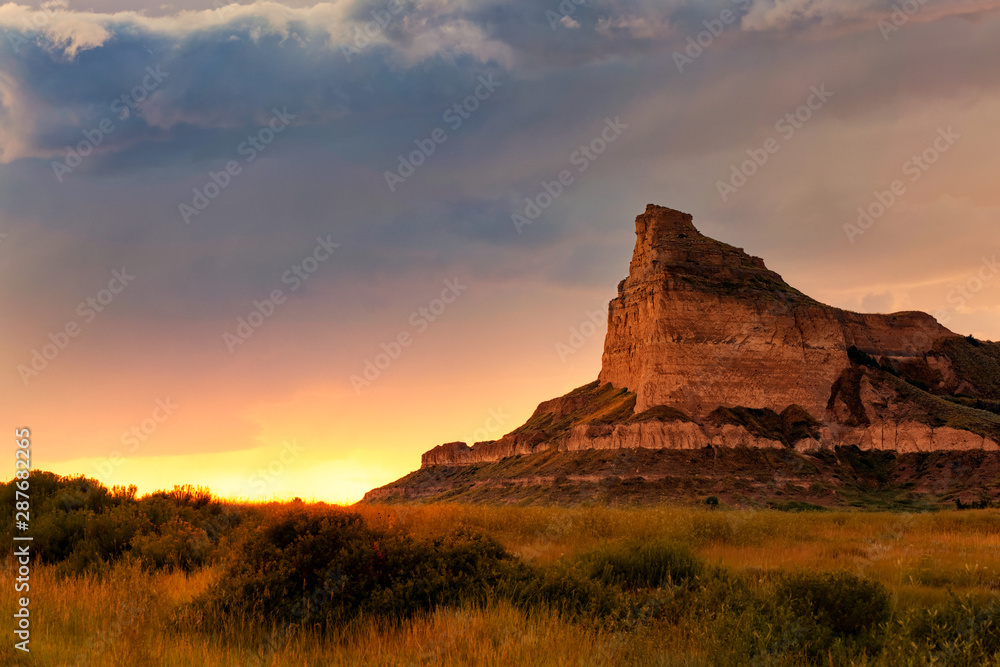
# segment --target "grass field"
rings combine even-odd
[[[617,558],[637,544],[662,543],[689,549],[702,569],[685,585],[670,580],[645,596],[641,613],[615,623],[561,613],[549,605],[518,605],[501,596],[440,607],[401,619],[361,617],[321,630],[232,615],[209,624],[195,622],[191,604],[227,573],[225,558],[187,572],[144,568],[132,558],[122,558],[102,570],[66,575],[51,565],[34,565],[31,584],[32,633],[30,658],[5,643],[0,659],[43,665],[696,665],[725,664],[1000,664],[995,648],[1000,634],[1000,514],[993,510],[946,511],[922,514],[855,512],[787,512],[674,506],[627,509],[602,507],[567,508],[451,505],[362,505],[354,508],[371,527],[434,539],[463,526],[492,536],[520,562],[552,571],[603,549]],[[847,572],[882,584],[889,595],[891,614],[880,627],[864,629],[873,642],[870,649],[827,642],[823,653],[810,652],[793,634],[804,631],[794,613],[774,612],[782,577],[802,572]],[[5,609],[15,608],[13,586],[4,586]]]

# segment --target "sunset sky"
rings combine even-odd
[[[203,0],[147,5],[129,0],[73,0],[0,7],[0,292],[4,315],[2,402],[10,427],[31,427],[34,467],[152,490],[190,483],[242,498],[293,497],[349,501],[418,467],[420,453],[444,441],[494,439],[522,423],[538,403],[597,378],[608,302],[628,270],[636,217],[649,202],[688,211],[701,231],[762,257],[791,284],[821,301],[856,311],[930,311],[956,332],[1000,340],[1000,0],[894,3],[884,0],[561,1],[439,0],[225,5]]]

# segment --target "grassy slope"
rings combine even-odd
[[[672,239],[672,243],[686,248],[688,261],[680,261],[659,267],[668,271],[672,278],[687,284],[693,289],[723,296],[766,301],[783,301],[791,304],[810,305],[823,305],[786,283],[780,275],[758,264],[742,250],[720,241],[704,236],[686,237],[681,241]],[[713,257],[713,262],[702,264],[691,258],[700,256]],[[726,256],[730,260],[719,263],[718,255]]]
[[[1000,414],[986,410],[979,409],[937,396],[885,371],[856,365],[846,371],[835,383],[831,405],[834,398],[840,398],[848,407],[851,413],[850,425],[863,425],[868,422],[861,404],[861,385],[864,380],[868,381],[880,392],[884,391],[893,396],[891,416],[898,419],[910,419],[934,427],[946,426],[971,432],[1000,442]]]
[[[974,341],[963,337],[939,339],[935,342],[933,352],[946,355],[950,358],[956,375],[972,384],[984,399],[1000,400],[1000,342]]]
[[[597,380],[575,389],[559,399],[566,407],[561,411],[544,411],[540,409],[522,426],[514,430],[515,433],[534,431],[544,431],[549,438],[554,440],[566,434],[572,427],[582,424],[609,424],[624,421],[633,415],[636,399],[635,394],[625,389],[616,389],[609,383],[600,384]]]
[[[893,509],[924,509],[953,504],[956,499],[971,503],[985,493],[996,498],[1000,492],[1000,452],[940,452],[898,455],[892,452],[866,452],[851,447],[803,454],[788,450],[708,448],[699,450],[593,450],[577,452],[552,452],[507,458],[495,463],[453,467],[439,466],[421,469],[385,487],[389,494],[383,501],[454,501],[480,503],[571,505],[592,502],[626,505],[697,499],[715,495],[730,503],[751,507],[842,506]]]
[[[420,469],[384,487],[382,499],[473,502],[569,504],[592,501],[619,503],[646,503],[713,495],[752,506],[795,503],[821,506],[926,507],[961,499],[967,503],[985,492],[995,495],[1000,483],[1000,454],[977,452],[934,453],[930,468],[925,455],[859,451],[841,448],[836,451],[806,454],[784,451],[708,448],[698,451],[656,450],[595,450],[575,452],[550,451],[528,456],[509,457],[496,462],[454,467],[438,466]],[[893,418],[910,419],[933,426],[947,426],[968,431],[1000,441],[1000,415],[961,404],[927,392],[890,373],[855,364],[834,385],[833,398],[839,398],[850,408],[849,426],[863,426],[869,423],[860,397],[863,381],[893,395]],[[662,405],[634,415],[635,396],[630,392],[594,382],[576,389],[537,413],[516,432],[541,431],[555,442],[577,424],[629,423],[655,419],[691,421],[685,413]],[[795,405],[780,413],[736,407],[716,409],[706,420],[712,423],[742,425],[752,433],[790,445],[803,437],[816,437],[821,424]]]
[[[933,471],[924,479],[912,471],[929,471],[907,458],[878,452],[829,457],[759,451],[743,452],[709,449],[701,453],[638,450],[626,452],[588,451],[570,453],[553,451],[469,466],[422,468],[382,488],[376,498],[384,500],[422,499],[474,502],[542,502],[566,504],[597,500],[611,502],[650,502],[703,495],[720,495],[749,504],[798,503],[838,505],[910,506],[946,502],[978,496],[984,487],[998,484],[996,455],[978,459],[975,452],[939,455],[953,468],[967,472],[962,480]],[[863,381],[892,396],[890,418],[965,430],[1000,442],[1000,414],[975,407],[985,399],[937,396],[884,369],[871,358],[870,367],[856,362],[833,385],[830,406],[839,398],[849,407],[848,426],[866,426],[869,422],[861,397]],[[515,433],[536,433],[556,444],[575,426],[589,424],[624,424],[651,421],[694,421],[675,407],[657,406],[635,415],[636,396],[632,392],[594,381],[542,405]],[[802,438],[817,438],[822,424],[800,407],[793,404],[780,413],[765,409],[722,406],[707,416],[706,422],[717,426],[727,424],[743,426],[753,435],[779,441],[789,448]],[[957,373],[988,397],[1000,380],[993,376],[991,363],[1000,366],[1000,345],[959,338],[943,338],[936,343],[935,350],[950,357]],[[867,473],[881,469],[885,477],[873,480]]]

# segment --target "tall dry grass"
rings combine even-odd
[[[691,547],[708,562],[736,571],[768,573],[798,569],[823,570],[848,569],[883,583],[904,602],[922,603],[945,596],[947,590],[990,597],[1000,593],[1000,514],[995,510],[947,511],[921,514],[843,511],[789,513],[771,510],[721,510],[674,506],[623,508],[600,506],[563,508],[436,504],[423,506],[381,505],[356,507],[368,520],[383,525],[402,525],[417,534],[441,535],[457,525],[479,528],[501,541],[512,552],[542,565],[591,550],[607,542],[665,538]]]
[[[221,564],[189,574],[146,571],[125,560],[103,573],[58,577],[54,567],[33,566],[31,586],[32,634],[30,663],[41,665],[444,665],[660,665],[742,664],[718,627],[664,620],[627,632],[574,624],[547,610],[522,610],[504,602],[437,610],[400,623],[365,618],[324,634],[298,628],[290,633],[233,621],[213,633],[192,630],[184,608],[224,572]],[[763,591],[779,574],[800,570],[849,570],[884,584],[893,594],[897,611],[945,604],[957,592],[985,601],[1000,599],[1000,513],[988,510],[918,514],[850,512],[791,513],[670,506],[642,508],[581,507],[570,508],[471,506],[442,504],[425,506],[360,506],[353,508],[376,526],[399,525],[418,535],[440,536],[458,527],[477,528],[495,537],[514,554],[543,567],[605,545],[662,538],[691,548],[707,565],[723,567]],[[905,650],[894,650],[856,664],[887,665],[908,664]],[[0,650],[0,662],[10,665],[25,659],[7,641]],[[4,609],[13,609],[17,595],[10,584],[3,588]],[[732,624],[754,622],[735,613],[722,620]],[[767,664],[796,664],[780,657]]]

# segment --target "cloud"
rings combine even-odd
[[[921,0],[755,0],[750,10],[743,18],[741,26],[746,32],[771,32],[813,34],[826,32],[836,34],[851,30],[875,28],[880,20],[892,20],[894,12],[900,25],[904,22],[929,23],[956,16],[972,18],[994,13],[1000,10],[1000,0],[955,0],[944,4]]]
[[[787,0],[718,0],[692,5],[675,0],[660,3],[631,0],[597,0],[572,7],[554,26],[543,8],[529,2],[500,0],[343,2],[294,7],[269,1],[151,16],[129,11],[96,13],[69,10],[61,1],[34,8],[9,2],[0,9],[0,120],[0,163],[23,158],[53,158],[64,154],[107,118],[116,126],[93,151],[104,158],[138,145],[168,145],[191,140],[198,130],[252,129],[265,121],[273,108],[290,107],[297,126],[327,127],[339,118],[375,118],[408,105],[418,113],[462,91],[479,73],[506,72],[506,79],[538,80],[558,73],[621,66],[621,59],[653,57],[679,48],[725,10],[741,18],[713,50],[716,55],[746,48],[752,54],[760,33],[793,36],[820,31],[868,30],[877,36],[876,21],[893,11],[887,0]],[[928,23],[946,16],[982,17],[1000,7],[1000,0],[960,0],[945,6],[921,5],[911,20]],[[150,66],[168,72],[170,77],[138,98],[130,93],[146,80]]]
[[[661,39],[677,33],[669,20],[656,19],[633,15],[625,15],[613,17],[601,17],[597,22],[596,33],[607,36],[625,34],[633,39],[642,40]]]
[[[40,41],[47,44],[54,52],[61,52],[62,56],[72,59],[82,51],[98,47],[105,43],[111,34],[102,23],[100,15],[82,12],[74,12],[67,9],[68,5],[64,0],[56,0],[43,3],[38,9],[11,3],[0,5],[0,25],[7,29],[7,45],[16,52],[20,47],[32,40]]]
[[[291,8],[270,1],[149,18],[132,12],[105,14],[68,11],[61,7],[38,10],[11,4],[0,6],[0,98],[0,161],[34,157],[51,158],[79,142],[103,122],[114,124],[94,153],[116,152],[143,141],[164,141],[193,129],[251,128],[265,123],[273,107],[291,106],[298,125],[321,126],[350,113],[368,113],[380,102],[434,93],[439,84],[449,88],[456,83],[437,76],[443,66],[459,64],[473,74],[456,78],[474,80],[474,73],[509,57],[506,47],[485,35],[481,27],[462,19],[442,21],[416,8],[403,7],[399,14],[351,18],[347,5],[323,3],[305,8]],[[372,92],[372,81],[387,82],[413,68],[420,68],[427,92],[391,86]],[[167,74],[151,81],[150,68]]]

